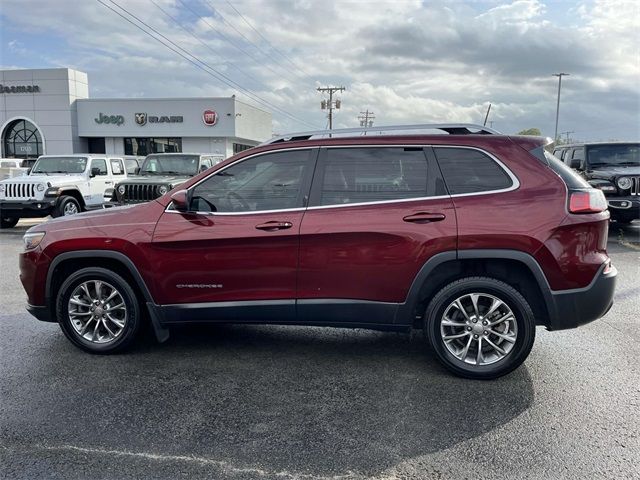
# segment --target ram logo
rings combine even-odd
[[[147,122],[147,114],[145,113],[135,113],[135,121],[138,125],[142,126],[146,124]]]

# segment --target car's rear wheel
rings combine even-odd
[[[0,219],[0,228],[4,229],[7,228],[12,228],[16,226],[19,220],[19,217],[13,217],[1,216]]]
[[[81,207],[78,201],[74,197],[68,196],[61,196],[56,206],[53,211],[52,216],[55,217],[59,217],[73,215],[81,212]]]
[[[58,321],[64,333],[70,341],[83,350],[93,353],[107,354],[123,350],[133,342],[140,327],[140,306],[134,291],[124,278],[112,271],[102,268],[84,268],[70,275],[61,286],[57,297],[56,312]]]
[[[522,364],[530,352],[535,339],[535,318],[530,306],[522,295],[511,286],[501,281],[487,277],[467,277],[448,284],[435,295],[427,307],[424,320],[424,327],[427,339],[439,360],[450,370],[463,377],[481,379],[492,379],[509,373]]]

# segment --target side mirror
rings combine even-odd
[[[100,175],[100,168],[98,167],[93,167],[92,169],[91,167],[90,177],[94,177]]]
[[[180,190],[171,195],[171,199],[173,203],[175,210],[182,212],[187,212],[189,208],[189,198],[187,190]]]
[[[579,170],[581,169],[581,160],[579,159],[572,159],[570,163],[570,167],[574,169]]]
[[[26,172],[26,175],[29,175],[30,174],[32,169],[30,168],[28,168]]]
[[[137,175],[139,175],[140,171],[140,167],[136,167],[134,170],[134,174]]]
[[[206,171],[208,167],[205,165],[201,165],[199,171],[199,173]]]

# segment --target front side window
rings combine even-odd
[[[33,174],[42,173],[49,174],[53,173],[70,174],[84,173],[87,165],[87,157],[71,157],[57,156],[55,157],[40,157],[35,164],[32,171]]]
[[[107,175],[107,167],[105,159],[93,159],[91,163],[91,169],[92,171],[97,168],[98,170],[98,175]]]
[[[286,209],[302,207],[304,193],[302,187],[309,163],[310,150],[297,150],[266,154],[241,161],[211,176],[193,189],[190,210],[204,212],[245,212]]]
[[[327,149],[320,200],[320,205],[333,205],[385,201],[418,198],[427,196],[427,161],[422,149],[402,148],[371,147],[367,148],[343,148]]]
[[[436,147],[434,150],[447,186],[451,195],[473,193],[506,189],[512,186],[513,182],[503,168],[487,155],[477,150],[461,148],[448,148]]]

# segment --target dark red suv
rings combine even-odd
[[[492,378],[510,372],[524,361],[533,345],[537,324],[552,330],[572,328],[599,318],[611,307],[617,273],[606,252],[609,215],[603,195],[544,150],[544,138],[502,136],[486,128],[467,125],[432,125],[440,134],[367,135],[332,132],[332,138],[318,132],[279,138],[237,155],[199,175],[155,201],[131,207],[116,208],[52,220],[29,230],[25,236],[26,249],[20,256],[21,279],[28,295],[28,310],[40,320],[57,321],[68,338],[79,348],[96,353],[112,353],[130,345],[144,321],[150,321],[159,340],[167,339],[169,326],[194,322],[294,324],[404,331],[422,327],[436,356],[456,374],[476,378]]]

